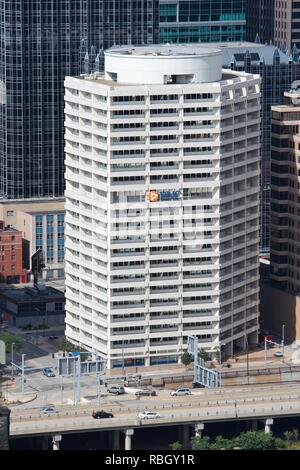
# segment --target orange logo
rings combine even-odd
[[[150,202],[157,202],[159,199],[159,193],[155,190],[151,190],[147,192],[147,200]]]

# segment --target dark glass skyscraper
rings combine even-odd
[[[0,0],[0,198],[8,199],[61,196],[64,191],[64,90],[63,83],[65,75],[77,75],[81,70],[79,49],[84,38],[85,58],[89,52],[89,60],[93,62],[98,52],[115,44],[149,44],[158,42],[159,23],[158,18],[158,0]]]
[[[160,39],[162,43],[187,43],[210,42],[225,42],[242,41],[245,39],[246,27],[246,0],[160,0]]]
[[[262,43],[270,42],[270,41],[274,42],[274,24],[275,4],[275,0],[247,0],[246,17],[247,21],[246,34],[246,39],[250,41],[254,41],[257,35]]]

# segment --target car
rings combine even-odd
[[[135,393],[136,396],[157,396],[157,394],[155,390],[145,389],[139,389],[141,390],[137,390]]]
[[[282,351],[278,351],[274,353],[274,356],[277,357],[283,357],[284,355]]]
[[[54,340],[58,339],[58,336],[52,335],[51,336],[50,335],[48,339],[50,340]]]
[[[92,416],[94,419],[98,419],[113,418],[114,416],[113,414],[109,412],[105,412],[104,410],[99,410],[101,411],[93,411]]]
[[[156,419],[161,417],[160,413],[149,411],[145,410],[147,411],[140,412],[138,415],[138,418],[141,419]]]
[[[107,391],[110,393],[118,395],[125,394],[125,390],[123,386],[121,385],[110,385],[112,386],[108,387]]]
[[[191,395],[191,390],[189,388],[185,387],[181,387],[174,391],[171,391],[170,395],[172,396],[176,396]]]
[[[43,370],[43,374],[47,377],[54,377],[56,376],[52,369],[50,368],[44,368]]]
[[[54,407],[46,407],[42,409],[41,412],[43,414],[59,413],[58,412]]]

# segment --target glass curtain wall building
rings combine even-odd
[[[65,75],[77,75],[80,71],[80,60],[83,53],[86,61],[94,62],[98,52],[115,44],[142,44],[158,42],[158,0],[6,0],[0,0],[0,197],[4,199],[12,199],[61,196],[64,192],[64,122],[63,83]]]
[[[163,43],[185,43],[214,42],[241,41],[245,40],[246,30],[246,0],[160,0],[160,41]]]

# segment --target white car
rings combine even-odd
[[[179,388],[175,391],[173,391],[169,394],[172,396],[176,396],[191,395],[191,390],[189,388],[185,387],[180,387],[182,388]]]
[[[160,418],[161,416],[159,413],[150,411],[145,411],[138,414],[139,419],[153,419]]]
[[[46,407],[42,409],[41,412],[43,414],[58,413],[58,411],[53,407]]]

